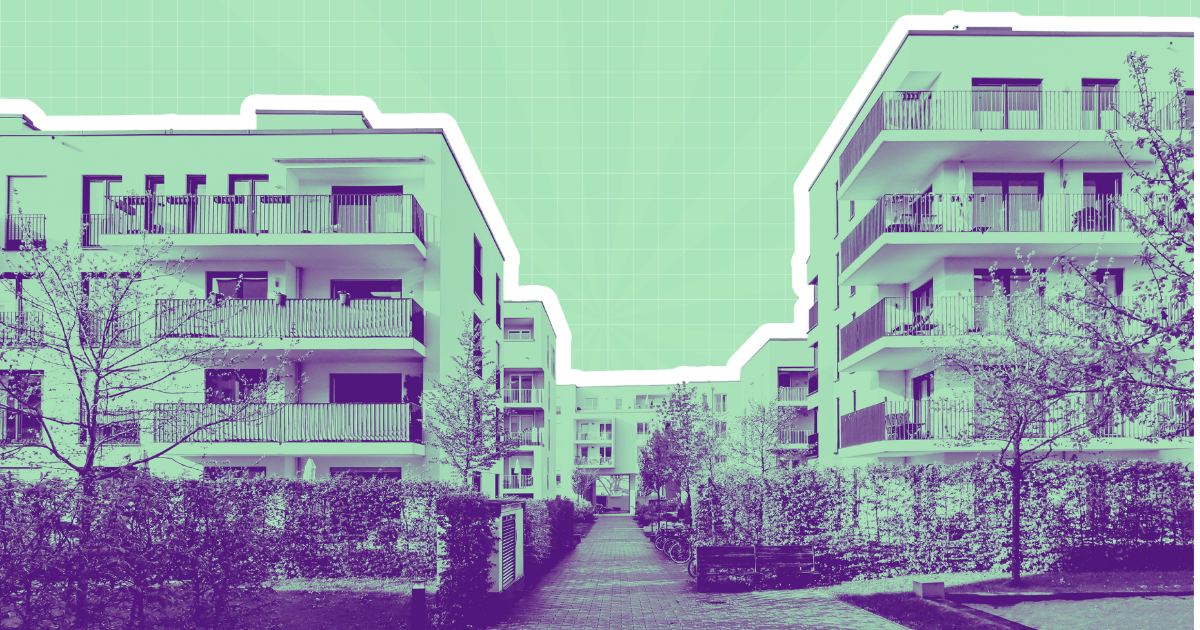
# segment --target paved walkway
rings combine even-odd
[[[725,629],[746,630],[791,629],[834,630],[905,630],[902,626],[839,601],[803,589],[736,593],[697,593],[689,583],[685,565],[674,564],[657,551],[628,515],[602,515],[584,541],[517,603],[506,621],[494,627],[498,630],[532,629],[609,630],[650,630],[669,627],[691,630]]]

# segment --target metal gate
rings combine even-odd
[[[516,514],[509,514],[502,517],[501,591],[505,589],[515,581],[516,575]]]

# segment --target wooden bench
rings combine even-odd
[[[702,591],[711,572],[717,570],[742,570],[752,577],[752,586],[756,586],[765,570],[780,576],[796,577],[802,575],[816,575],[814,554],[811,546],[701,546],[696,549],[697,575],[698,589]]]

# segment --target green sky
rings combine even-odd
[[[893,23],[904,14],[941,14],[949,10],[1014,11],[1027,15],[1195,15],[1192,1],[811,2],[807,1],[599,2],[248,0],[229,2],[214,0],[0,0],[0,98],[31,98],[49,115],[234,114],[248,94],[352,94],[373,97],[384,113],[447,112],[457,119],[522,256],[521,282],[549,286],[557,292],[574,336],[573,367],[585,370],[653,369],[722,363],[761,323],[791,321],[793,303],[789,259],[794,250],[792,185],[814,147]]]

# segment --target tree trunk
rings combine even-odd
[[[1020,459],[1016,458],[1011,469],[1012,485],[1012,514],[1011,518],[1012,538],[1012,547],[1011,554],[1012,560],[1010,586],[1018,586],[1023,584],[1021,573],[1022,556],[1021,549],[1022,538],[1021,533],[1021,496],[1023,485],[1023,472]]]
[[[90,628],[90,618],[88,605],[90,564],[88,548],[90,544],[91,529],[94,518],[94,504],[96,493],[96,484],[94,471],[89,467],[81,475],[79,481],[83,499],[83,503],[80,509],[77,524],[78,537],[75,562],[73,564],[76,571],[75,580],[75,606],[74,624],[76,628],[85,629]]]

